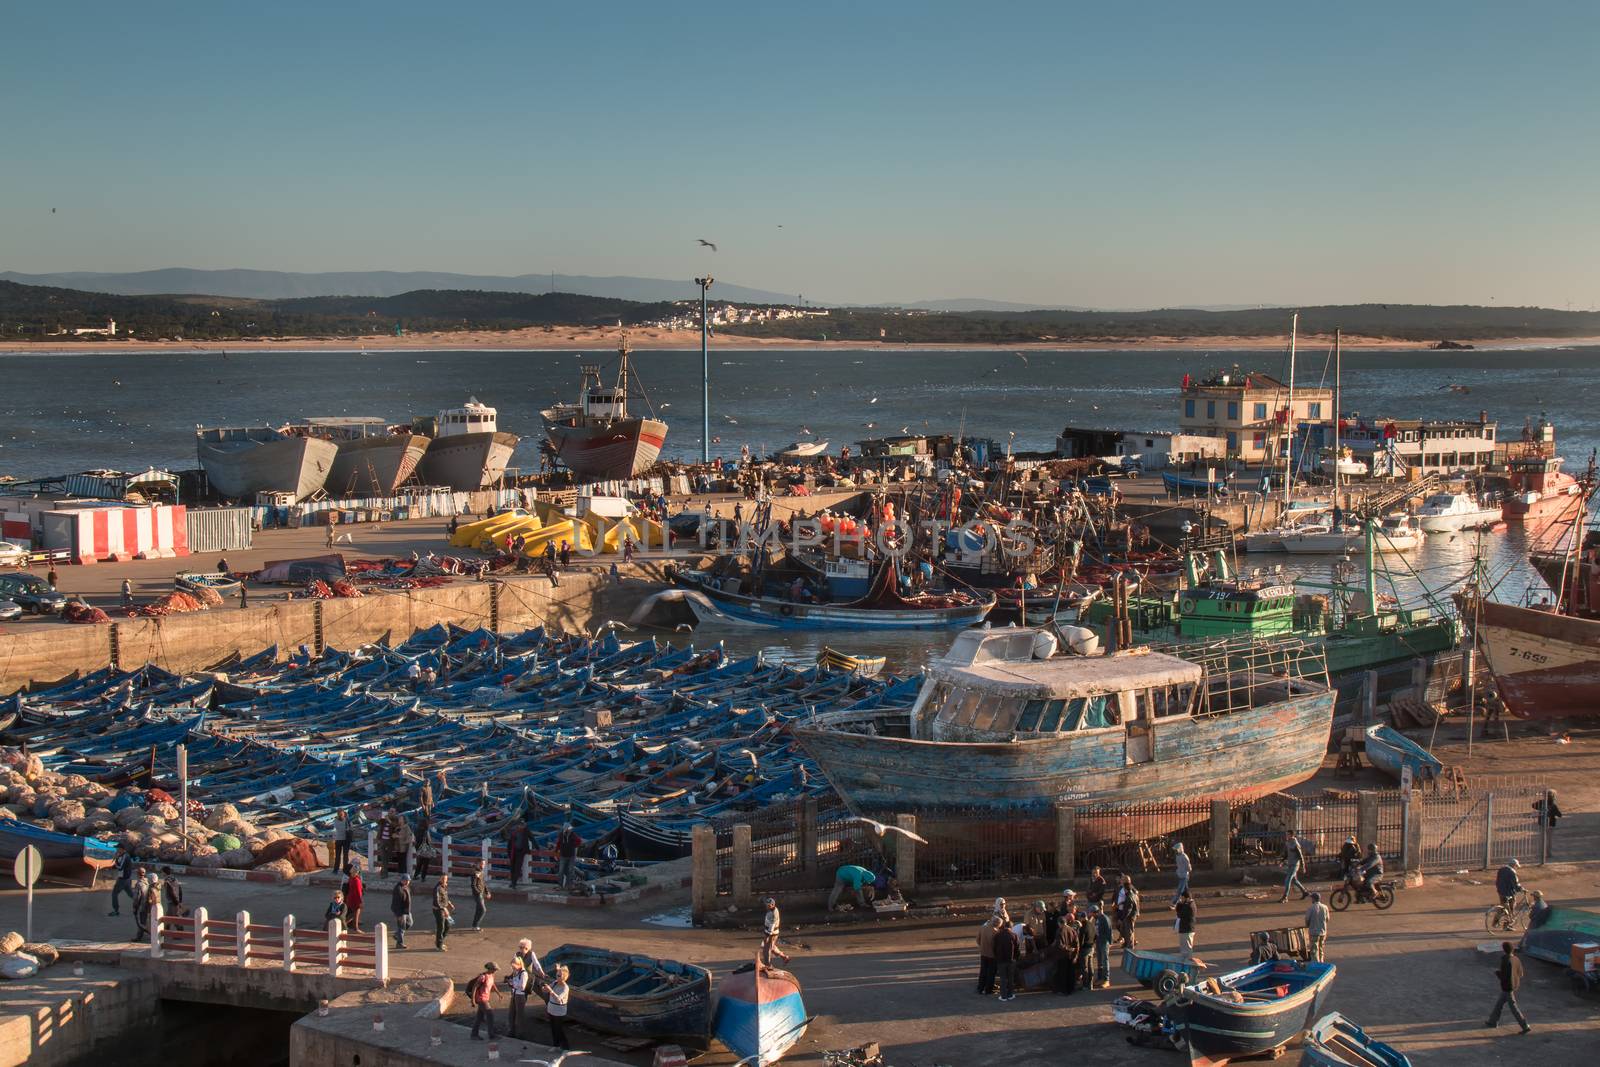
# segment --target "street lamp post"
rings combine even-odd
[[[694,279],[701,289],[702,297],[701,315],[702,393],[702,463],[710,464],[709,402],[709,373],[708,340],[709,323],[707,310],[708,300],[707,292],[714,280],[710,275]]]

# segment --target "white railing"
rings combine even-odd
[[[248,967],[277,965],[285,970],[309,973],[326,973],[336,977],[354,977],[368,972],[383,984],[389,979],[388,934],[387,924],[376,924],[371,933],[353,933],[337,919],[330,921],[325,932],[314,928],[297,929],[293,915],[285,917],[280,925],[253,923],[247,910],[239,912],[233,920],[212,919],[203,906],[187,916],[166,915],[159,901],[150,908],[151,958],[192,960],[197,963]]]

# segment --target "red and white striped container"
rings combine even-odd
[[[44,548],[52,550],[67,550],[75,562],[86,564],[102,561],[177,557],[189,555],[184,505],[141,507],[87,508],[49,512],[42,516],[44,529]]]

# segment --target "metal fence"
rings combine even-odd
[[[969,812],[954,811],[937,818],[919,818],[917,832],[931,843],[915,848],[917,884],[975,882],[1051,877],[1056,873],[1057,825],[1054,819],[1000,819],[976,810]]]
[[[720,895],[734,892],[734,825],[748,825],[751,832],[750,859],[752,890],[818,889],[831,884],[838,866],[856,864],[876,870],[888,865],[893,853],[867,824],[857,821],[835,795],[771,805],[759,811],[733,816],[715,823],[717,854],[717,890]]]
[[[1181,842],[1197,871],[1211,864],[1210,801],[1202,800],[1134,805],[1104,806],[1077,809],[1074,827],[1075,868],[1085,872],[1097,866],[1104,872],[1150,873],[1175,869],[1175,844]]]
[[[1422,864],[1424,871],[1443,871],[1497,867],[1514,857],[1524,863],[1543,863],[1546,859],[1546,840],[1535,804],[1543,797],[1543,790],[1527,789],[1487,792],[1471,791],[1416,794],[1420,809],[1419,825],[1422,836]]]

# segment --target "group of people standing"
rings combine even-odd
[[[1130,876],[1124,875],[1113,887],[1097,867],[1092,870],[1088,891],[1082,900],[1074,889],[1065,889],[1055,907],[1040,901],[1014,919],[1004,898],[996,898],[991,915],[981,924],[977,937],[980,959],[977,993],[996,996],[1003,1001],[1013,1000],[1024,970],[1043,968],[1051,991],[1066,996],[1081,988],[1104,988],[1110,986],[1110,948],[1115,941],[1133,948],[1141,902]],[[1194,907],[1186,886],[1174,902],[1181,942],[1192,950]]]
[[[508,976],[504,979],[504,991],[508,997],[506,1032],[509,1037],[531,1040],[533,1036],[532,1025],[526,1014],[528,997],[532,994],[544,1002],[551,1035],[550,1044],[561,1049],[570,1049],[564,1028],[570,1002],[569,969],[565,964],[557,964],[547,973],[533,949],[531,940],[524,937],[513,955]],[[493,1010],[494,997],[501,992],[498,963],[491,961],[485,963],[481,972],[468,983],[467,996],[475,1011],[471,1039],[481,1040],[480,1031],[486,1031],[486,1039],[492,1040],[497,1036]]]

